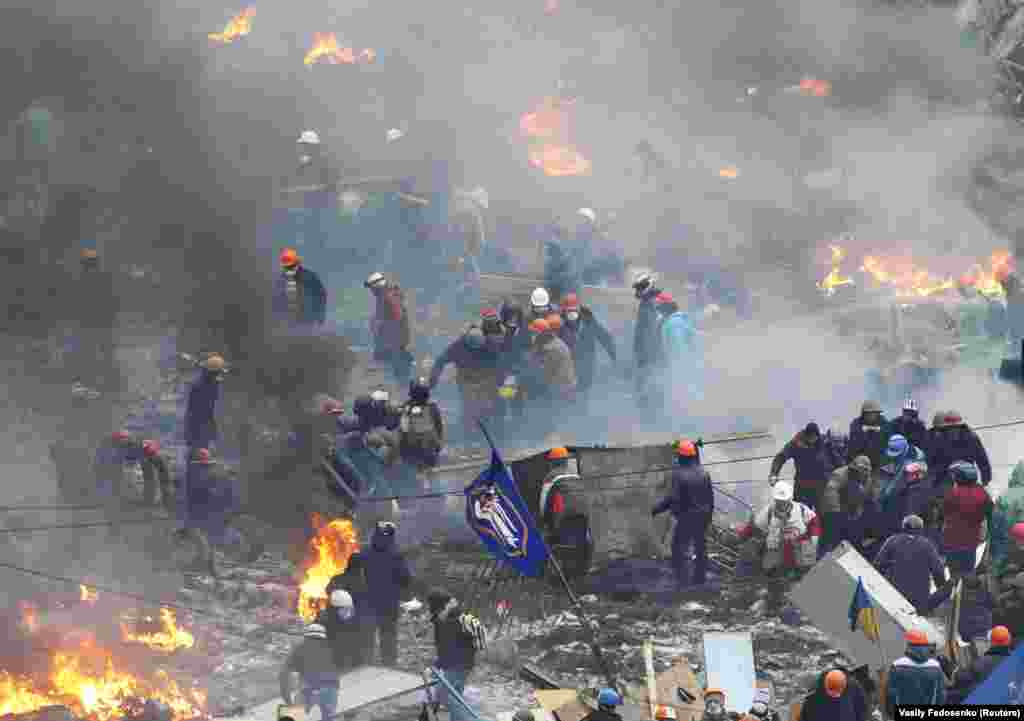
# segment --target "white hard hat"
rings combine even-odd
[[[790,484],[783,482],[778,482],[773,489],[773,500],[776,501],[788,502],[793,500],[794,494],[793,488]]]
[[[596,222],[596,214],[594,210],[590,208],[585,207],[578,209],[577,214],[581,216],[586,218],[592,222]]]
[[[656,277],[654,273],[646,270],[639,270],[634,276],[632,285],[635,287],[645,284],[652,284],[656,281]]]
[[[533,307],[547,307],[550,303],[550,297],[548,291],[541,287],[534,290],[531,295],[530,302]]]
[[[320,145],[320,139],[318,133],[313,130],[304,130],[296,142],[301,144]]]
[[[383,274],[379,272],[373,272],[367,279],[365,283],[366,287],[374,287],[381,284],[386,280]]]
[[[404,137],[404,133],[401,129],[393,128],[387,131],[386,136],[386,140],[388,143],[393,142]]]
[[[379,389],[371,392],[371,399],[374,401],[381,401],[385,402],[389,400],[389,393],[385,390]]]
[[[332,592],[330,596],[330,600],[331,606],[340,609],[348,609],[354,607],[353,600],[350,594],[344,590],[339,589]]]
[[[326,639],[327,638],[325,626],[314,623],[306,626],[302,635],[306,638]]]

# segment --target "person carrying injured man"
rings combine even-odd
[[[745,551],[749,561],[760,560],[761,569],[769,574],[795,572],[812,565],[816,559],[816,543],[819,526],[814,512],[805,505],[794,501],[792,485],[780,481],[772,488],[772,501],[754,515],[752,519],[737,531],[741,538],[750,539]]]

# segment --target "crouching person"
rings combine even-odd
[[[793,501],[793,487],[787,483],[777,482],[773,489],[773,501],[759,512],[744,526],[738,530],[740,537],[749,540],[744,551],[744,560],[755,565],[759,560],[761,569],[768,574],[803,571],[815,563],[817,552],[816,546],[820,530],[816,515],[806,505]]]
[[[457,692],[462,696],[468,678],[475,664],[476,653],[487,645],[485,631],[478,618],[463,610],[456,598],[437,588],[428,595],[428,605],[434,629],[435,643],[437,656],[433,664]],[[454,700],[449,700],[447,690],[442,687],[441,700],[447,705],[451,721],[469,721],[475,717],[463,705]]]
[[[335,715],[338,702],[340,672],[335,663],[334,654],[323,625],[315,623],[306,626],[303,639],[287,659],[279,677],[282,697],[286,703],[293,699],[293,691],[291,687],[291,673],[299,673],[302,685],[303,701],[307,715],[315,705],[319,707],[322,721],[326,721]]]

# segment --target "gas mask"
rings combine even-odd
[[[566,313],[565,317],[567,322],[574,325],[578,322],[580,316],[579,312],[575,310],[571,310]]]
[[[727,718],[723,702],[715,697],[706,701],[705,707],[704,718],[710,721],[716,721]]]

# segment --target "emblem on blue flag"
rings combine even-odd
[[[496,449],[492,449],[491,465],[465,489],[467,523],[480,538],[491,554],[515,567],[522,575],[537,576],[542,575],[547,557],[547,548],[536,527],[533,518],[520,495],[510,471],[501,458]]]

